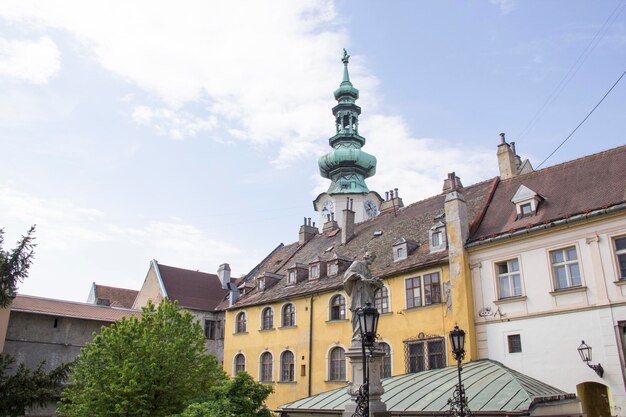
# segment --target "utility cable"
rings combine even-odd
[[[557,148],[537,166],[537,170],[553,155],[557,152],[560,147],[580,128],[591,115],[599,106],[609,94],[619,82],[626,74],[626,69],[617,80],[605,94],[602,98],[593,108],[587,115],[576,127],[557,147]]]

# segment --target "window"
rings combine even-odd
[[[391,348],[388,344],[383,342],[384,343],[380,343],[380,346],[386,355],[383,358],[383,362],[382,373],[381,377],[386,378],[392,376],[392,371],[391,366],[392,362],[391,353]]]
[[[521,204],[520,207],[520,213],[521,217],[524,217],[533,215],[533,208],[531,203],[529,202],[530,203]]]
[[[431,238],[431,245],[432,247],[436,247],[441,246],[441,240],[442,232],[440,231],[435,231],[437,232],[433,232]]]
[[[263,310],[262,315],[262,330],[269,330],[273,328],[274,327],[273,320],[273,311],[271,307],[267,307]]]
[[[345,353],[343,348],[339,347],[336,347],[331,350],[329,358],[329,376],[331,381],[346,381],[346,366]]]
[[[296,281],[296,271],[289,271],[288,276],[288,284],[294,284]]]
[[[345,298],[341,295],[336,295],[331,299],[330,314],[330,320],[346,320],[346,307]]]
[[[374,291],[374,306],[381,314],[390,312],[389,305],[388,288],[383,287]]]
[[[619,237],[614,240],[615,244],[615,250],[617,258],[618,265],[619,271],[619,280],[626,280],[626,237]]]
[[[245,356],[240,353],[235,356],[235,362],[234,360],[235,366],[235,374],[237,374],[241,372],[245,372]]]
[[[310,279],[314,279],[319,278],[319,265],[312,265],[310,268],[310,273],[309,271]]]
[[[338,272],[338,263],[328,264],[328,275],[336,275]]]
[[[293,304],[289,303],[290,304],[286,304],[283,308],[282,317],[282,326],[285,327],[295,326],[295,307]]]
[[[404,248],[400,247],[401,248],[397,248],[396,257],[398,259],[403,259],[405,258],[404,253]]]
[[[430,252],[437,252],[445,250],[447,242],[445,234],[446,226],[444,222],[440,220],[429,229]]]
[[[418,277],[410,278],[405,281],[406,297],[406,302],[407,308],[412,308],[432,304],[441,303],[441,289],[439,272],[438,272],[423,275],[423,288],[422,285],[422,277]]]
[[[407,357],[407,372],[411,373],[418,372],[430,369],[436,369],[445,367],[444,344],[444,339],[440,337],[425,340],[405,342],[405,346]]]
[[[293,382],[295,377],[295,367],[294,354],[290,351],[284,351],[281,356],[281,376],[280,380],[283,382]]]
[[[272,382],[272,378],[273,358],[271,352],[265,352],[261,355],[260,378],[260,382]]]
[[[522,352],[521,337],[519,334],[512,334],[514,335],[509,335],[507,336],[508,346],[508,352],[511,353],[518,353]]]
[[[205,320],[205,338],[211,340],[215,340],[219,338],[218,321],[212,320]]]
[[[521,296],[522,294],[521,279],[519,268],[519,259],[513,259],[506,261],[497,263],[496,265],[498,276],[498,285],[499,299]]]
[[[241,312],[237,315],[236,320],[236,333],[244,333],[247,331],[246,322],[246,314],[243,312]]]
[[[550,252],[555,290],[558,290],[581,286],[581,279],[577,256],[576,246],[570,247]]]

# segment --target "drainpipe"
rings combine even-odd
[[[310,297],[310,304],[309,309],[310,313],[309,326],[309,337],[308,360],[308,393],[307,397],[310,397],[312,394],[311,388],[312,382],[312,351],[313,329],[313,294]]]

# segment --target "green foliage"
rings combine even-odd
[[[67,375],[67,364],[61,366],[50,371],[45,370],[43,361],[35,370],[26,369],[22,363],[9,376],[9,369],[15,361],[14,357],[4,354],[0,354],[0,417],[15,417],[24,415],[26,409],[35,406],[43,407],[46,403],[54,400],[60,392],[62,383]]]
[[[71,381],[63,392],[58,414],[68,417],[159,417],[179,413],[194,399],[206,396],[214,386],[225,380],[225,375],[213,357],[205,354],[205,341],[201,327],[189,312],[181,310],[173,303],[164,300],[156,309],[152,303],[145,307],[140,319],[135,317],[125,318],[103,329],[88,346],[82,349],[71,369]]]
[[[272,387],[254,381],[251,376],[244,372],[240,372],[232,379],[226,383],[213,387],[209,396],[205,401],[192,404],[178,417],[271,417],[275,415],[265,406],[264,402],[273,389]]]
[[[33,243],[34,237],[35,226],[32,226],[27,233],[18,243],[16,248],[11,251],[3,251],[4,235],[4,230],[0,228],[0,308],[5,308],[10,304],[15,297],[18,282],[22,282],[28,275],[28,269],[33,261],[35,244]]]

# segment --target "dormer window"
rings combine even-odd
[[[319,278],[319,265],[315,264],[317,265],[313,265],[310,267],[310,271],[309,273],[310,279],[315,279]]]
[[[402,238],[396,241],[392,246],[393,250],[394,262],[402,260],[407,258],[410,253],[420,245],[416,242]]]
[[[265,279],[262,277],[258,279],[258,286],[259,290],[263,291],[265,288]]]
[[[337,263],[333,263],[328,265],[328,275],[336,275],[338,272],[338,265]]]
[[[292,271],[290,271],[288,277],[288,284],[295,284],[296,280],[296,271],[294,270]]]
[[[532,216],[536,214],[538,205],[543,198],[536,192],[532,190],[524,185],[520,185],[520,186],[510,201],[516,205],[516,218],[519,219],[526,217]]]
[[[308,266],[300,263],[296,263],[289,267],[288,270],[287,281],[287,285],[293,285],[300,282],[304,281],[308,276]]]
[[[430,228],[429,232],[430,252],[438,252],[446,249],[446,226],[444,222],[439,221]]]

